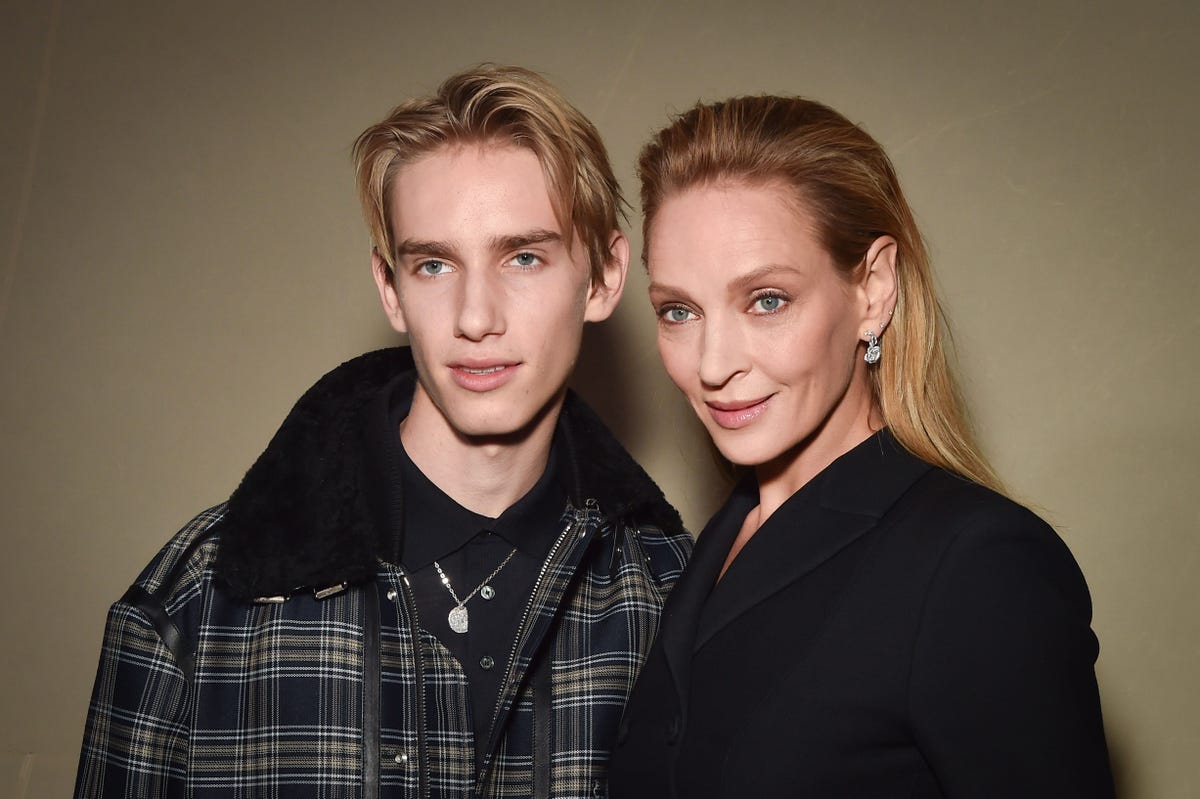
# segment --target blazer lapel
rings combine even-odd
[[[732,566],[703,603],[688,656],[735,619],[778,591],[799,580],[873,528],[892,505],[931,466],[905,452],[884,429],[838,459],[779,508],[746,545]],[[732,541],[731,536],[716,557],[718,571]],[[747,507],[732,527],[734,536]]]
[[[671,593],[664,607],[658,638],[677,692],[681,709],[686,709],[688,688],[690,684],[690,668],[697,623],[728,552],[747,513],[757,502],[757,491],[753,480],[743,480],[735,489],[725,504],[708,523],[698,537],[695,548],[683,576]]]

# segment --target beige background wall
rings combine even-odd
[[[820,97],[867,126],[893,154],[934,252],[969,392],[987,448],[1016,491],[1056,524],[1090,578],[1102,651],[1098,666],[1110,743],[1124,797],[1200,796],[1200,623],[1197,479],[1200,475],[1199,274],[1193,262],[1200,176],[1196,87],[1200,74],[1200,14],[1195,3],[834,1],[695,3],[635,0],[580,4],[518,0],[502,3],[109,2],[6,0],[0,8],[0,619],[0,797],[60,797],[70,790],[105,611],[167,537],[192,513],[226,497],[302,389],[336,362],[392,340],[376,306],[347,157],[353,137],[398,101],[475,60],[515,61],[546,72],[597,122],[630,195],[635,152],[650,130],[697,99],[770,90]],[[642,276],[638,274],[616,320],[588,339],[582,388],[696,527],[719,499],[698,429],[659,371]]]

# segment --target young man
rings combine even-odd
[[[406,103],[361,135],[355,147],[360,193],[373,240],[372,269],[386,315],[412,347],[363,355],[326,375],[298,403],[229,501],[196,517],[173,539],[111,610],[75,788],[78,796],[544,797],[603,795],[607,759],[625,701],[656,630],[661,605],[682,569],[692,543],[661,493],[582,402],[565,389],[585,322],[606,319],[621,296],[629,248],[617,225],[619,191],[599,137],[589,122],[538,75],[517,68],[481,67],[447,79],[435,96]]]

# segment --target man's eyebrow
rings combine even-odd
[[[416,254],[441,258],[452,258],[453,248],[450,244],[445,242],[410,239],[406,239],[397,243],[395,249],[395,255],[397,259]]]
[[[498,236],[492,239],[492,247],[498,251],[510,251],[538,244],[555,243],[563,243],[563,237],[559,232],[548,229],[539,228],[518,234]],[[456,253],[453,245],[445,241],[423,240],[409,238],[398,242],[395,248],[395,258],[398,260],[406,256],[417,255],[448,259],[452,259]]]
[[[563,236],[557,231],[539,228],[519,234],[500,236],[493,238],[493,247],[498,251],[510,251],[538,244],[555,243],[563,243]]]

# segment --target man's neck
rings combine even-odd
[[[443,492],[464,507],[476,513],[494,518],[499,516],[528,492],[537,482],[546,468],[558,415],[562,402],[561,397],[527,429],[501,439],[479,440],[464,436],[454,430],[441,412],[418,385],[409,414],[401,423],[399,433],[405,451],[414,464]]]

